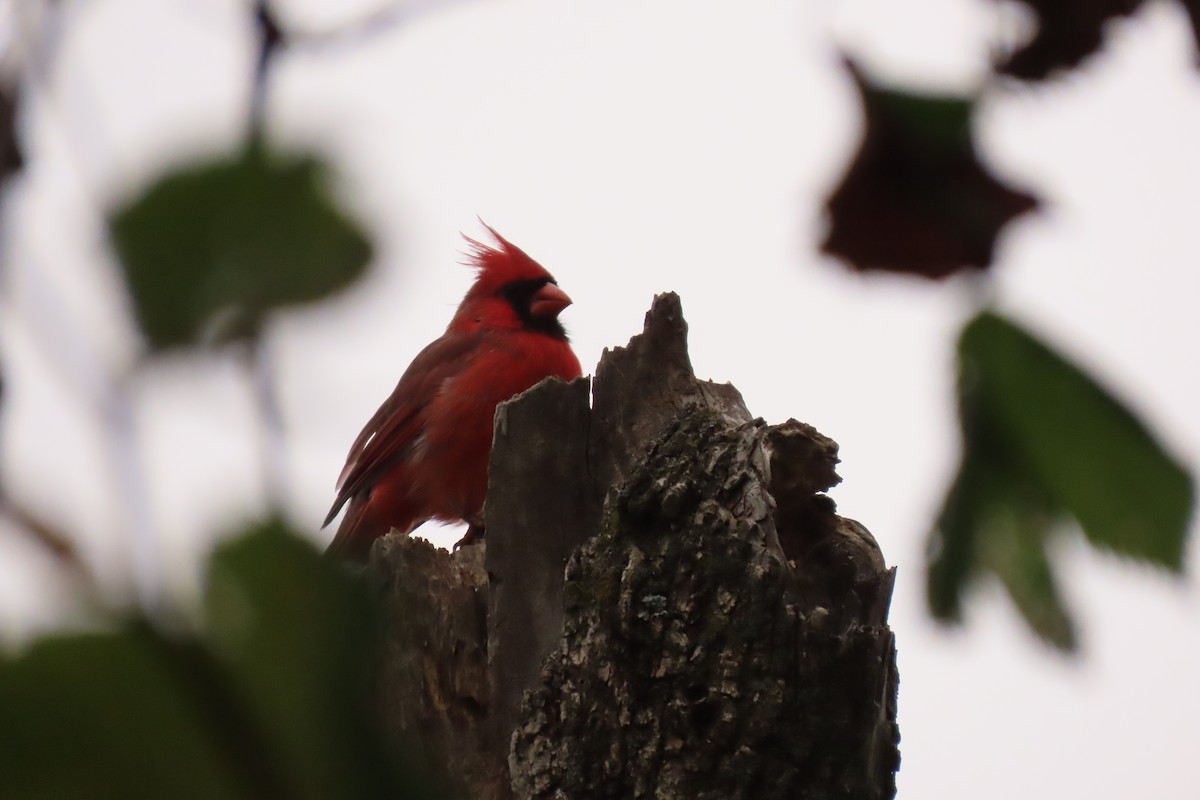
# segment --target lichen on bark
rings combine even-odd
[[[894,794],[895,741],[894,708],[886,703],[886,685],[895,669],[890,632],[868,624],[833,629],[829,609],[817,604],[779,546],[771,486],[771,437],[779,431],[756,420],[730,428],[719,415],[702,408],[687,413],[659,438],[628,484],[613,497],[604,529],[574,555],[565,574],[563,643],[543,665],[540,686],[528,695],[509,759],[518,797],[786,798],[791,797],[888,797]]]

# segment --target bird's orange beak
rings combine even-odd
[[[529,308],[532,317],[552,319],[573,302],[570,297],[555,284],[549,282],[532,295]]]

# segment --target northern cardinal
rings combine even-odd
[[[492,247],[468,238],[470,263],[478,273],[443,335],[424,348],[404,372],[397,385],[354,442],[337,483],[338,495],[322,527],[327,526],[348,501],[349,506],[327,553],[348,560],[365,561],[373,541],[394,529],[406,534],[425,521],[468,522],[467,542],[483,534],[482,515],[496,406],[552,375],[568,381],[580,376],[582,371],[558,316],[572,301],[543,266],[488,227],[498,246]]]

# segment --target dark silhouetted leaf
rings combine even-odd
[[[964,443],[964,458],[930,541],[928,557],[928,599],[934,616],[951,622],[961,618],[961,594],[975,577],[987,571],[999,577],[1034,631],[1064,650],[1075,647],[1074,629],[1060,599],[1045,543],[1070,517],[1076,519],[1091,543],[1177,571],[1181,570],[1183,546],[1194,495],[1191,479],[1152,437],[1143,424],[1086,375],[1015,325],[992,313],[982,313],[965,328],[959,343],[960,411]]]
[[[198,343],[219,343],[255,337],[266,314],[278,307],[321,299],[358,278],[370,257],[371,247],[363,232],[335,207],[326,191],[320,166],[312,159],[279,156],[257,142],[232,158],[196,165],[168,175],[112,217],[111,228],[141,329],[153,350]]]
[[[971,138],[973,98],[922,96],[884,89],[870,83],[852,63],[847,62],[861,93],[865,110],[865,133],[862,146],[844,179],[828,200],[829,230],[822,249],[860,270],[881,270],[941,278],[965,268],[983,268],[990,265],[997,236],[1004,225],[1017,216],[1035,209],[1039,202],[1031,195],[1008,187],[996,180],[978,161]]]
[[[1143,0],[1018,0],[1036,14],[1038,30],[1032,40],[1018,49],[999,65],[998,71],[1025,80],[1042,80],[1057,71],[1076,67],[1101,47],[1105,26],[1119,18],[1131,15],[1143,7]],[[1191,20],[1195,40],[1200,46],[1200,3],[1195,0],[1181,0]]]
[[[441,799],[456,795],[406,764],[385,739],[369,703],[375,627],[373,607],[363,586],[277,522],[268,522],[221,548],[211,561],[205,634],[200,638],[162,633],[143,621],[125,622],[112,632],[49,638],[0,666],[0,791],[5,800],[138,797],[279,799],[399,797]]]

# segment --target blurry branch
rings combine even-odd
[[[9,175],[19,170],[23,165],[23,156],[17,138],[15,129],[17,96],[18,92],[15,84],[11,84],[0,75],[0,180],[6,179]]]
[[[89,337],[77,327],[40,270],[28,268],[23,276],[31,290],[33,313],[27,313],[11,294],[5,298],[10,319],[18,320],[33,345],[40,350],[43,362],[60,381],[66,395],[73,398],[98,421],[121,509],[125,514],[139,597],[148,605],[161,594],[161,565],[148,500],[144,470],[139,456],[133,420],[133,399],[127,383],[116,380],[112,368],[105,368],[85,344]],[[76,556],[74,560],[81,566],[83,561]],[[42,529],[35,525],[31,532]]]
[[[68,535],[11,496],[4,488],[0,485],[0,515],[42,548],[77,579],[75,586],[93,600],[99,595],[97,582],[89,567],[75,548]],[[24,159],[16,129],[18,82],[5,80],[0,85],[0,180],[5,180],[24,166]],[[78,348],[61,335],[61,325],[26,326],[34,341],[43,344],[48,352],[52,351],[63,358],[48,358],[47,362],[57,368],[67,359],[82,367],[88,360],[79,357]],[[96,400],[100,395],[97,378],[93,371],[87,386],[79,393]],[[6,253],[9,240],[8,219],[0,219],[0,245]],[[59,368],[59,375],[65,379],[69,389],[75,383],[70,370]],[[9,294],[0,293],[15,312],[19,310]],[[32,276],[34,288],[42,288],[39,275]],[[0,401],[5,388],[0,377]],[[65,324],[67,317],[53,315]],[[0,267],[8,267],[5,258]],[[0,290],[6,287],[0,279]]]
[[[252,136],[260,133],[270,65],[276,55],[286,49],[320,50],[338,47],[361,45],[373,38],[393,31],[402,24],[422,15],[437,12],[459,4],[476,0],[425,0],[418,2],[399,0],[358,16],[345,23],[328,30],[306,29],[300,26],[283,23],[274,9],[275,4],[269,0],[255,0],[253,15],[259,36],[259,51],[255,60],[255,74],[251,105],[250,129]]]
[[[254,340],[246,343],[243,353],[252,383],[255,405],[260,425],[259,438],[263,487],[269,508],[281,509],[286,499],[286,449],[284,427],[277,388],[274,383],[272,366],[266,338],[261,335]],[[250,142],[261,140],[264,135],[264,123],[270,67],[275,56],[285,45],[285,38],[268,0],[255,0],[254,17],[259,35],[259,50],[255,62],[248,129]]]
[[[65,562],[73,568],[84,569],[84,565],[74,547],[66,534],[11,497],[0,487],[0,514],[18,527],[37,543],[58,560]]]
[[[16,528],[27,535],[29,539],[40,546],[77,579],[72,588],[78,590],[93,604],[98,604],[100,594],[97,580],[88,565],[75,548],[67,534],[10,496],[4,489],[0,487],[0,516],[12,523]]]
[[[423,0],[417,3],[410,0],[399,0],[358,16],[329,30],[305,29],[300,26],[288,25],[287,45],[309,50],[323,50],[346,46],[359,46],[378,36],[385,35],[403,24],[424,15],[435,13],[463,3],[474,2],[478,0]],[[269,3],[259,2],[260,6]]]
[[[24,91],[37,96],[40,118],[64,143],[63,158],[90,213],[102,253],[119,261],[148,357],[177,347],[212,346],[197,336],[221,309],[233,309],[247,326],[219,344],[242,342],[259,419],[264,490],[272,506],[279,507],[286,496],[284,428],[270,351],[262,335],[266,315],[276,308],[319,300],[357,279],[370,259],[370,240],[328,197],[319,160],[279,156],[267,147],[264,129],[271,67],[290,41],[269,0],[257,0],[249,9],[260,36],[254,67],[246,140],[241,153],[170,172],[123,209],[111,209],[98,197],[79,160],[79,132],[69,129],[49,80],[71,5],[29,2],[18,6],[16,24]],[[80,400],[99,428],[123,521],[138,598],[149,611],[158,607],[163,597],[161,553],[151,511],[151,495],[137,437],[136,378],[147,357],[127,366],[96,351],[84,325],[67,312],[58,287],[27,262],[21,274],[22,294],[3,297],[49,368],[62,380],[66,394]],[[362,22],[371,29],[401,17],[399,5]],[[52,552],[65,539],[47,537]],[[49,530],[42,525],[24,526],[33,531]]]
[[[53,289],[40,280],[36,270],[28,269],[25,276],[36,289],[36,313],[23,314],[28,332],[46,355],[45,362],[65,380],[68,396],[87,398],[86,406],[99,420],[120,506],[124,512],[138,596],[149,610],[161,599],[162,570],[150,511],[145,477],[136,442],[133,404],[128,377],[118,378],[114,366],[104,366],[97,352],[87,347],[88,336],[72,324],[72,316],[64,311]],[[49,71],[61,33],[64,6],[52,4],[18,4],[18,35],[23,38],[25,90],[38,93],[43,117],[62,132],[68,164],[74,168],[79,191],[83,194],[99,231],[107,231],[103,208],[76,159],[69,128],[61,120],[49,82]]]
[[[126,374],[123,379],[116,382],[107,411],[105,430],[108,456],[113,468],[117,494],[124,515],[137,593],[143,607],[149,613],[161,608],[164,599],[164,573],[157,533],[150,509],[148,481],[138,447],[134,404],[130,384],[133,374]]]
[[[285,44],[284,35],[272,11],[270,3],[266,0],[257,0],[254,9],[254,17],[259,35],[259,51],[255,60],[249,123],[249,130],[251,141],[260,138],[263,133],[263,121],[265,113],[266,92],[270,66],[274,56]]]
[[[262,335],[247,343],[243,353],[252,383],[255,405],[260,425],[260,456],[264,491],[269,507],[280,509],[286,499],[286,449],[284,429],[277,388],[274,383],[272,366],[266,338]],[[262,139],[270,67],[274,57],[285,44],[285,38],[268,0],[257,0],[254,9],[254,17],[259,35],[259,50],[255,62],[249,119],[249,137],[251,142]]]
[[[242,352],[253,386],[254,400],[260,426],[260,452],[263,486],[269,508],[278,509],[283,507],[287,497],[287,450],[285,428],[282,409],[275,381],[274,361],[267,337],[261,335],[256,341],[246,343]]]

